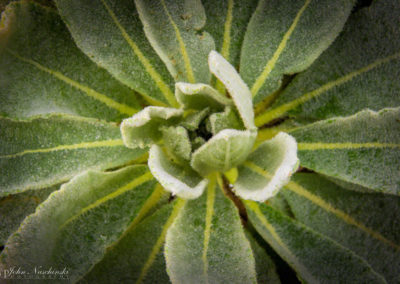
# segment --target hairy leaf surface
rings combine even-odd
[[[0,196],[32,189],[47,187],[67,180],[87,169],[106,169],[123,165],[139,156],[144,151],[128,149],[123,144],[118,126],[114,124],[86,118],[80,118],[71,116],[54,114],[48,116],[19,121],[4,118],[0,118]]]
[[[11,3],[3,15],[3,21],[7,23],[0,31],[0,115],[18,118],[25,118],[39,114],[59,112],[67,113],[113,121],[118,121],[135,113],[140,109],[134,92],[114,79],[104,70],[88,59],[76,46],[58,14],[53,10],[27,1]]]
[[[377,112],[366,110],[346,118],[334,118],[312,124],[289,133],[296,138],[298,144],[298,154],[302,165],[323,174],[355,184],[378,191],[394,194],[400,194],[400,121],[400,108],[387,109]]]

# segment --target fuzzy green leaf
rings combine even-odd
[[[257,283],[262,284],[277,284],[281,283],[278,275],[276,269],[275,265],[270,256],[266,253],[265,249],[260,246],[255,239],[250,233],[246,232],[246,236],[251,246],[255,260],[256,264],[257,279]]]
[[[232,202],[224,196],[221,190],[216,184],[215,179],[211,179],[206,194],[195,200],[188,201],[183,208],[168,231],[166,239],[165,251],[167,267],[167,271],[173,283],[256,283],[256,277],[255,264],[250,245],[243,231],[239,215],[236,208]]]
[[[225,172],[241,163],[245,160],[252,149],[256,138],[256,132],[250,131],[243,131],[230,129],[226,129],[219,132],[218,134],[214,136],[192,154],[191,166],[198,172],[204,176],[205,176],[214,171]]]
[[[58,14],[52,9],[43,7],[37,4],[26,1],[21,1],[10,4],[3,15],[4,26],[0,28],[0,115],[18,118],[25,118],[39,114],[60,112],[104,119],[111,121],[117,121],[132,115],[140,109],[134,92],[117,81],[106,72],[88,59],[75,45],[69,33]]]
[[[153,145],[150,150],[149,160],[148,162],[150,170],[154,176],[165,189],[182,198],[187,199],[194,199],[200,196],[203,192],[208,183],[208,180],[201,177],[188,166],[182,166],[170,161],[159,146]]]
[[[243,42],[240,65],[240,74],[251,90],[255,102],[259,102],[279,88],[283,75],[296,73],[305,70],[332,42],[342,29],[344,24],[348,17],[355,2],[354,0],[341,0],[332,2],[328,0],[317,1],[305,0],[301,1],[295,0],[261,0],[258,4],[257,8],[250,21]]]
[[[163,138],[164,144],[169,155],[175,159],[178,162],[184,163],[189,161],[191,156],[192,147],[191,146],[191,142],[187,131],[184,127],[180,126],[175,127],[171,126],[172,127],[162,127],[161,130],[163,134]]]
[[[297,147],[296,142],[293,137],[285,133],[281,132],[273,138],[263,143],[255,150],[239,168],[239,177],[234,185],[233,189],[237,194],[243,198],[262,202],[274,196],[289,180],[292,174],[297,170],[299,163],[297,156]]]
[[[69,271],[69,281],[74,282],[103,257],[108,246],[116,241],[129,226],[140,221],[143,217],[156,203],[162,195],[162,189],[156,186],[155,180],[145,166],[131,166],[115,172],[106,173],[90,171],[76,177],[66,184],[62,186],[60,190],[52,194],[39,208],[34,214],[25,219],[18,232],[10,237],[2,254],[0,266],[2,270],[15,266],[23,267],[28,271],[33,271],[34,267],[52,267],[56,269],[67,267]]]
[[[207,16],[207,21],[204,29],[212,35],[215,41],[216,50],[234,66],[238,67],[239,63],[241,46],[248,22],[257,5],[258,0],[239,1],[241,0],[222,0],[218,1],[210,0],[202,0]]]
[[[233,109],[229,107],[226,107],[224,112],[219,113],[215,113],[209,116],[209,120],[210,124],[211,132],[215,135],[221,131],[225,129],[235,129],[239,130],[244,129],[243,125],[239,118]]]
[[[183,204],[182,199],[161,208],[152,215],[138,224],[137,223],[127,229],[120,239],[107,249],[107,252],[102,260],[92,268],[88,275],[84,277],[82,283],[151,283],[169,283],[169,278],[166,269],[163,247],[167,231],[181,208]]]
[[[214,110],[222,110],[227,105],[232,105],[232,101],[218,92],[218,91],[208,85],[199,83],[195,84],[186,83],[178,82],[175,87],[175,95],[179,103],[186,109],[190,109],[201,110],[208,107]]]
[[[363,9],[351,17],[343,32],[329,49],[305,72],[296,77],[280,97],[272,109],[264,114],[263,121],[267,122],[287,112],[291,115],[309,119],[323,119],[338,116],[350,115],[365,108],[369,108],[377,111],[383,108],[400,106],[400,83],[398,79],[400,74],[400,6],[397,0],[384,0],[380,1],[373,1],[370,7]]]
[[[400,218],[400,198],[395,196],[376,194],[364,194],[346,190],[315,174],[302,174],[295,175],[294,180],[282,191],[296,218],[311,228],[335,240],[365,259],[372,267],[376,271],[384,276],[388,283],[395,283],[399,281],[400,261],[400,226],[398,222]]]
[[[137,158],[144,151],[127,149],[123,144],[118,126],[114,124],[86,118],[80,118],[71,116],[54,114],[44,117],[34,118],[29,120],[17,121],[6,118],[0,118],[0,196],[32,189],[44,188],[70,179],[77,174],[88,169],[106,169],[122,165]]]
[[[256,229],[263,237],[275,250],[297,273],[301,280],[310,283],[386,283],[386,281],[369,266],[367,262],[339,244],[308,228],[296,221],[286,216],[282,213],[264,204],[259,204],[253,201],[246,201],[246,205],[249,217]]]
[[[252,97],[250,91],[237,72],[233,66],[223,57],[219,53],[212,51],[209,55],[208,59],[210,70],[225,86],[233,100],[238,111],[244,124],[247,129],[251,130],[255,129],[254,120],[254,114],[253,110]]]
[[[290,132],[296,139],[298,143],[298,154],[302,165],[317,172],[339,179],[375,190],[393,194],[400,194],[400,169],[399,165],[400,155],[400,108],[395,109],[386,109],[377,113],[369,110],[363,111],[349,117],[330,119],[312,124]]]
[[[206,21],[206,17],[204,9],[200,0],[135,0],[139,15],[144,27],[145,33],[154,49],[166,65],[169,71],[175,80],[180,82],[199,83],[209,84],[211,77],[207,64],[207,57],[210,51],[215,49],[214,40],[208,33],[201,31],[204,26]]]
[[[190,113],[182,120],[180,124],[186,128],[187,130],[194,131],[199,128],[199,126],[209,113],[210,111],[211,110],[207,107],[200,111],[194,111]]]
[[[49,194],[58,189],[59,189],[60,185],[55,186],[38,190],[30,190],[19,194],[11,195],[4,197],[0,198],[0,245],[4,245],[7,239],[12,233],[16,231],[21,223],[25,218],[27,216],[33,213],[38,205],[44,201],[49,195]]]
[[[184,111],[173,108],[155,107],[151,106],[144,109],[130,118],[123,121],[120,128],[121,128],[122,137],[125,145],[130,148],[138,148],[136,147],[145,148],[159,141],[162,137],[162,132],[159,127],[170,125],[178,122]]]
[[[173,80],[162,62],[152,48],[144,34],[142,25],[135,7],[133,0],[55,0],[58,9],[79,48],[95,62],[107,70],[117,79],[134,90],[140,93],[155,104],[162,105],[169,104],[176,107],[176,103],[173,93]]]

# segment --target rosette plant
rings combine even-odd
[[[396,0],[375,0],[371,4],[350,0],[246,0],[56,0],[52,2],[13,1],[4,9],[0,25],[0,241],[3,246],[0,258],[0,279],[11,282],[53,277],[53,282],[108,283],[290,283],[298,281],[312,283],[400,283],[400,2]],[[54,271],[44,277],[37,269]]]

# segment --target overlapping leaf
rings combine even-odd
[[[297,155],[297,148],[296,141],[289,135],[282,132],[272,139],[263,143],[252,153],[251,153],[243,164],[239,166],[239,176],[234,185],[234,191],[240,196],[245,199],[253,200],[262,202],[274,196],[289,180],[292,174],[297,170],[299,162]]]
[[[398,195],[400,191],[400,168],[399,164],[400,156],[400,108],[383,110],[377,113],[369,110],[363,111],[353,116],[342,118],[331,119],[315,123],[305,127],[290,132],[296,139],[298,143],[298,154],[302,165],[323,174],[374,190]]]
[[[337,116],[350,115],[365,108],[369,108],[377,111],[386,107],[396,107],[400,105],[400,83],[398,79],[400,75],[400,8],[398,1],[388,0],[373,1],[372,5],[359,11],[350,18],[343,32],[327,51],[305,72],[296,77],[282,94],[274,106],[257,119],[258,125],[265,123],[287,113],[300,118],[321,119]]]
[[[60,188],[60,184],[55,186],[38,190],[32,190],[24,192],[19,194],[11,195],[4,197],[0,198],[0,245],[4,245],[7,239],[12,233],[16,231],[23,220],[27,216],[33,213],[36,207],[48,197],[50,193]]]
[[[117,79],[143,95],[155,104],[165,104],[176,105],[173,93],[173,81],[164,65],[152,48],[144,34],[142,24],[139,19],[135,6],[134,1],[128,0],[56,0],[57,7],[79,48],[95,62],[109,71]]]
[[[400,218],[400,197],[378,194],[364,194],[346,190],[315,174],[297,174],[294,179],[282,191],[296,218],[311,228],[333,239],[362,257],[379,273],[385,277],[388,283],[395,283],[399,280],[400,262],[400,226],[398,222]]]
[[[243,79],[251,89],[254,101],[258,102],[278,89],[283,75],[299,72],[307,68],[332,42],[341,30],[350,12],[355,1],[342,0],[333,2],[328,0],[321,1],[301,0],[285,1],[277,0],[271,1],[263,0],[258,3],[257,8],[250,21],[243,42],[240,64],[240,72]]]
[[[3,15],[3,23],[5,23],[0,32],[0,114],[16,118],[24,118],[39,114],[55,112],[68,113],[114,121],[118,121],[138,111],[140,106],[137,102],[135,93],[131,90],[117,81],[106,72],[88,59],[75,45],[68,31],[55,10],[24,1],[11,3]]]
[[[145,166],[131,166],[115,172],[107,173],[91,171],[76,177],[47,199],[34,214],[25,219],[18,232],[10,237],[2,254],[0,266],[2,270],[15,266],[21,266],[27,271],[34,271],[35,267],[50,267],[61,270],[66,266],[69,271],[69,281],[76,281],[90,268],[102,258],[107,247],[116,241],[127,228],[140,221],[143,217],[157,202],[162,194],[162,190],[155,186],[155,181]]]
[[[249,218],[257,230],[263,237],[287,263],[288,262],[297,273],[301,280],[311,283],[385,283],[387,282],[369,266],[368,263],[349,250],[343,247],[337,243],[310,229],[270,207],[264,204],[258,204],[253,201],[247,201],[246,206],[248,210]]]
[[[184,204],[184,200],[178,200],[171,204],[168,204],[140,223],[129,227],[119,240],[109,247],[104,257],[83,279],[82,283],[122,283],[126,282],[135,283],[169,283],[169,278],[166,269],[163,247],[167,230]]]
[[[67,180],[87,169],[105,169],[120,166],[138,157],[144,151],[135,149],[128,149],[123,144],[118,126],[111,123],[102,122],[97,120],[55,114],[44,117],[39,117],[28,120],[18,121],[0,117],[0,196],[23,191],[29,189],[35,189],[50,186]]]
[[[166,65],[176,82],[203,83],[209,84],[211,77],[207,64],[207,57],[210,51],[214,49],[214,40],[208,33],[202,31],[206,21],[206,17],[204,9],[200,0],[136,0],[135,2],[141,19],[143,24],[146,35],[154,49]]]
[[[167,271],[173,283],[256,283],[256,276],[255,265],[250,245],[243,231],[238,212],[233,203],[226,198],[213,178],[208,187],[207,192],[198,199],[187,202],[167,233],[165,251],[167,266]]]

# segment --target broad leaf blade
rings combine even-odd
[[[260,116],[258,125],[272,120],[286,113],[300,118],[315,119],[323,119],[338,116],[350,115],[365,108],[369,108],[377,111],[386,107],[396,107],[400,105],[400,83],[398,79],[400,75],[400,8],[398,1],[384,0],[382,1],[374,1],[369,8],[362,9],[351,17],[343,32],[327,51],[305,72],[296,77],[283,93],[271,110]]]
[[[159,183],[168,191],[184,199],[194,199],[198,197],[202,194],[208,183],[208,180],[201,177],[187,165],[186,167],[174,163],[165,155],[160,147],[156,145],[153,145],[150,150],[149,160],[148,162],[150,170]]]
[[[278,275],[276,269],[276,267],[270,256],[266,253],[265,249],[260,246],[255,239],[250,233],[246,232],[246,236],[251,246],[255,260],[256,264],[257,279],[257,283],[262,284],[281,283]]]
[[[204,29],[210,33],[214,38],[217,51],[235,67],[238,68],[240,56],[240,51],[245,32],[250,18],[257,5],[257,0],[244,1],[236,0],[223,0],[219,1],[207,0],[202,0],[207,16],[207,21]]]
[[[207,64],[207,57],[210,51],[214,49],[214,39],[207,33],[201,31],[205,24],[206,18],[204,8],[200,0],[136,0],[135,2],[147,37],[157,53],[166,65],[169,71],[175,80],[180,82],[199,83],[209,84],[211,77]]]
[[[258,204],[253,201],[246,201],[249,217],[256,229],[284,260],[288,262],[298,274],[301,280],[312,283],[386,283],[386,281],[378,274],[361,258],[332,240],[321,235],[290,218],[284,215],[278,211],[264,204]]]
[[[121,132],[124,143],[126,146],[133,149],[138,147],[143,148],[150,146],[159,141],[162,137],[162,132],[160,127],[170,125],[178,122],[184,112],[180,109],[160,107],[151,106],[144,109],[130,118],[124,120],[121,125]]]
[[[234,186],[233,190],[242,198],[263,202],[277,194],[280,189],[288,182],[292,174],[297,170],[299,163],[297,156],[297,147],[296,142],[293,137],[285,133],[281,132],[272,139],[261,144],[247,159],[243,164],[239,166],[239,177]]]
[[[378,191],[394,194],[400,194],[400,170],[398,161],[400,160],[400,108],[395,109],[387,109],[377,112],[367,110],[346,118],[340,118],[324,120],[290,132],[296,139],[298,143],[298,154],[302,165],[323,174]]]
[[[207,192],[198,199],[187,202],[167,233],[165,251],[167,266],[167,271],[173,283],[256,283],[255,265],[250,245],[244,233],[237,210],[233,203],[223,195],[214,178],[209,184]]]
[[[227,171],[241,163],[245,160],[252,149],[256,136],[256,132],[250,131],[249,130],[243,131],[230,129],[226,129],[219,132],[218,134],[214,136],[199,148],[192,154],[191,165],[196,171],[205,176],[212,172],[223,172]]]
[[[21,193],[0,198],[0,245],[4,245],[8,237],[17,230],[22,221],[26,218],[25,217],[33,213],[38,205],[44,201],[49,195],[49,194],[58,189],[59,189],[60,185],[57,185],[52,187],[36,190],[32,190]]]
[[[166,269],[163,247],[166,233],[184,203],[183,199],[163,207],[147,218],[140,223],[129,227],[125,232],[121,238],[109,247],[104,257],[83,279],[82,283],[122,283],[126,282],[137,283],[169,283],[169,278]]]
[[[400,197],[378,194],[364,194],[346,190],[315,174],[297,174],[291,182],[282,191],[296,218],[311,228],[335,240],[365,259],[372,267],[376,271],[384,276],[388,283],[395,283],[399,280],[400,262],[400,230],[398,222],[400,218]]]
[[[328,0],[321,1],[301,0],[285,1],[277,0],[271,1],[263,0],[258,3],[257,8],[250,21],[245,35],[241,54],[240,69],[241,76],[250,88],[255,102],[259,102],[279,88],[283,75],[296,73],[305,70],[332,42],[341,30],[350,12],[355,1],[342,0],[333,2]]]
[[[61,112],[114,121],[118,121],[137,112],[140,108],[134,92],[117,81],[105,71],[89,60],[75,45],[69,33],[58,14],[51,9],[43,7],[37,4],[22,1],[10,4],[3,16],[3,21],[7,23],[0,33],[0,101],[0,113],[4,116],[19,118],[25,118],[39,114]]]
[[[108,246],[117,240],[132,222],[139,222],[143,217],[156,203],[162,195],[162,190],[157,185],[145,166],[131,166],[115,172],[105,173],[91,171],[76,177],[48,198],[34,214],[25,219],[18,232],[9,239],[1,256],[1,270],[16,266],[23,267],[28,271],[33,271],[34,267],[52,267],[56,269],[67,267],[69,271],[69,281],[74,282],[103,257]]]
[[[0,182],[1,186],[0,196],[32,189],[47,187],[67,180],[87,169],[105,169],[120,166],[138,157],[143,151],[137,149],[133,150],[126,148],[123,144],[118,126],[114,124],[91,119],[81,118],[64,115],[51,115],[44,117],[40,117],[29,120],[17,121],[5,118],[0,118]]]
[[[95,62],[107,70],[117,79],[134,90],[140,93],[155,104],[169,104],[176,107],[176,102],[173,95],[173,81],[164,65],[147,41],[133,1],[129,0],[55,0],[58,9],[79,48]]]

